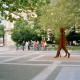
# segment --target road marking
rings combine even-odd
[[[38,75],[31,80],[46,80],[50,73],[54,70],[55,70],[55,69],[60,63],[60,61],[54,61],[54,63],[49,66],[49,67],[44,70]]]
[[[24,65],[35,66],[50,66],[50,64],[31,64],[27,63],[29,64],[19,63],[0,63],[1,64],[12,65]]]
[[[38,61],[43,62],[53,62],[53,60],[31,60],[29,61],[33,61],[40,62]]]
[[[77,65],[73,64],[75,65],[71,64],[72,65],[66,64],[67,65],[62,64],[59,66],[67,66],[65,67],[70,66],[77,66],[75,67],[79,66],[80,68],[80,65]]]
[[[72,61],[74,60],[70,61],[72,60],[68,61],[61,61],[64,62],[80,62],[79,60],[77,61]]]
[[[32,61],[42,57],[45,55],[41,55],[39,56],[38,56],[28,60],[28,61]]]
[[[16,57],[14,56],[0,56],[0,57],[4,58],[2,57]]]
[[[30,54],[22,56],[9,59],[1,61],[0,62],[0,63],[4,63],[5,62],[10,61],[21,58],[25,57],[36,54],[37,53],[32,53],[34,54]]]

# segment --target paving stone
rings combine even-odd
[[[51,74],[47,80],[80,80],[80,67],[73,67],[75,66],[71,67],[72,66],[68,67],[70,66],[66,67],[67,66],[61,67],[61,66],[57,68],[56,69],[52,74]]]
[[[41,61],[26,61],[28,62],[25,61],[21,63],[33,64],[52,64],[54,62],[52,61],[53,62]]]
[[[59,66],[61,67],[57,67],[54,71],[55,72],[53,72],[48,76],[47,80],[55,80],[57,76],[60,72],[63,67]]]
[[[6,60],[9,59],[14,57],[0,57],[0,61]]]
[[[41,74],[46,74],[44,75],[39,76],[42,77],[46,76],[45,79],[50,80],[80,80],[80,61],[79,63],[80,59],[80,50],[69,50],[70,54],[71,54],[70,58],[64,57],[65,53],[62,49],[61,52],[62,57],[54,58],[54,57],[56,54],[57,50],[45,51],[25,51],[27,50],[23,51],[22,50],[14,51],[9,51],[8,48],[6,49],[7,48],[3,49],[5,48],[0,48],[0,80],[31,80],[40,75]],[[59,62],[61,63],[58,65],[56,65],[58,61]],[[38,79],[40,80],[43,78],[39,79],[41,78]],[[54,64],[53,65],[53,66],[50,65]],[[54,69],[52,68],[55,67]],[[39,57],[40,56],[42,57]]]
[[[80,62],[63,62],[60,64],[69,65],[80,65]]]
[[[27,66],[23,65],[17,65],[9,64],[11,65],[5,64],[0,64],[0,80],[2,79],[5,80],[30,80],[37,75],[43,70],[47,67],[41,66],[33,66],[25,65]]]
[[[6,62],[8,63],[17,63],[24,62],[34,57],[37,57],[39,55],[37,54],[33,54],[35,55],[26,56],[16,59],[9,61]]]

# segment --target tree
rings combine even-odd
[[[79,43],[80,41],[79,42],[80,38],[80,33],[78,33],[80,32],[76,33],[76,30],[74,25],[72,29],[67,35],[67,41],[75,41]]]
[[[16,21],[14,25],[14,27],[11,31],[11,36],[12,40],[18,43],[21,43],[23,41],[34,40],[38,40],[39,38],[37,34],[34,30],[35,29],[31,28],[31,26],[27,21],[23,19],[20,19]]]
[[[44,40],[47,40],[48,36],[49,33],[50,37],[51,38],[54,36],[50,33],[52,32],[48,33],[49,31],[48,29],[48,31],[44,29],[42,29],[38,23],[38,16],[34,21],[34,27],[33,28],[37,33],[40,38],[43,38],[39,40],[43,40],[44,37]]]
[[[0,25],[0,37],[3,37],[4,35],[4,25]]]
[[[78,33],[70,32],[67,36],[67,41],[76,41],[80,40],[80,33]]]
[[[53,3],[48,5],[43,7],[44,8],[41,8],[40,12],[42,12],[40,16],[39,17],[39,24],[42,28],[43,29],[51,29],[52,30],[55,37],[58,38],[59,38],[60,32],[61,31],[59,31],[61,27],[69,28],[76,24],[77,20],[80,20],[80,15],[77,15],[79,13],[76,12],[79,12],[80,8],[80,4],[79,6],[80,0],[57,0]],[[76,14],[77,16],[76,18]]]
[[[50,0],[0,0],[0,9],[1,13],[0,13],[3,18],[4,15],[5,19],[7,19],[11,21],[15,20],[16,18],[13,17],[12,14],[16,15],[20,17],[21,17],[23,16],[19,13],[23,12],[27,14],[29,13],[30,14],[26,16],[32,18],[30,13],[33,12],[35,12],[36,9],[43,6],[43,5],[51,3],[50,2]],[[29,18],[28,17],[28,19],[29,19]]]

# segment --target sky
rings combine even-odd
[[[2,20],[0,24],[1,25],[7,26],[6,25],[6,21],[4,20]]]
[[[1,25],[7,26],[6,25],[6,21],[4,20],[2,20],[0,24]],[[0,18],[1,18],[1,10],[0,12]],[[0,20],[1,20],[1,19],[0,19]]]

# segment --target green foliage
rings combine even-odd
[[[39,27],[37,17],[34,21],[34,28],[32,29],[36,30],[40,29],[40,25]]]
[[[39,18],[36,18],[34,22],[34,27],[33,28],[36,32],[38,35],[38,37],[42,38],[40,37],[45,37],[46,40],[47,36],[47,31],[42,29],[41,28],[38,24],[38,20],[37,19]],[[40,38],[40,40],[41,40],[41,39]]]
[[[80,50],[80,46],[66,46],[67,50]],[[57,44],[54,48],[56,51],[58,49],[58,45]]]
[[[6,20],[7,19],[11,21],[12,21],[15,19],[11,16],[13,12],[14,15],[16,15],[20,17],[22,16],[17,13],[19,13],[23,12],[27,14],[28,12],[28,10],[35,11],[38,7],[42,7],[43,5],[51,3],[50,2],[50,0],[0,0],[0,6],[1,16],[4,16]],[[8,11],[8,14],[5,12]]]
[[[70,32],[67,36],[67,41],[76,41],[80,40],[80,33],[78,33]]]
[[[12,32],[11,36],[12,40],[18,43],[21,43],[23,41],[34,40],[38,40],[39,38],[37,34],[34,30],[35,29],[32,29],[30,24],[25,20],[23,19],[19,19],[19,21],[18,19],[14,25],[14,27],[11,32]]]
[[[0,25],[0,37],[4,36],[4,25]]]
[[[77,20],[80,20],[79,16],[80,17],[78,14],[80,13],[79,11],[80,9],[79,1],[80,3],[80,0],[56,0],[55,3],[47,5],[40,9],[41,14],[40,14],[39,18],[39,22],[38,20],[40,26],[41,26],[42,29],[47,29],[45,30],[49,29],[52,30],[55,37],[55,38],[59,38],[60,32],[60,28],[63,27],[68,28],[74,25],[75,23],[76,25]],[[77,14],[77,18],[76,16]]]

